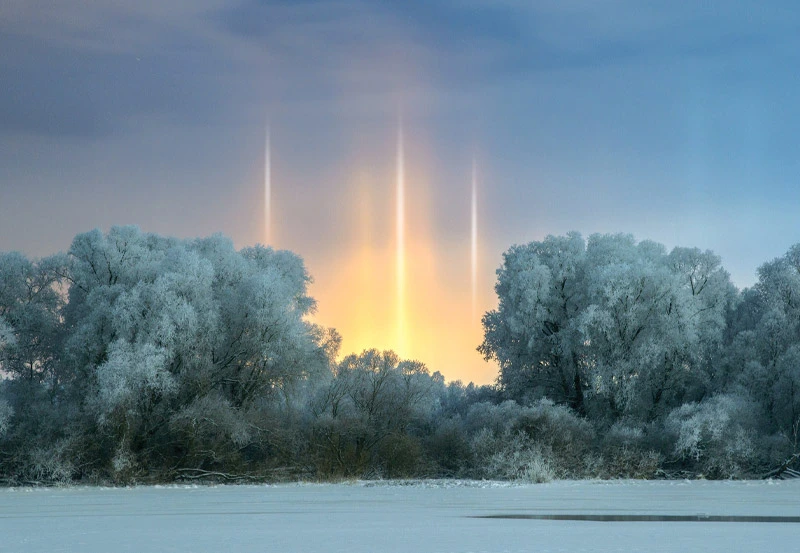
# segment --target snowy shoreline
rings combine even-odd
[[[263,488],[324,487],[398,488],[441,489],[462,488],[491,489],[522,488],[555,486],[616,486],[620,485],[643,486],[655,484],[676,485],[719,485],[772,486],[794,482],[790,480],[760,479],[739,479],[713,480],[701,478],[689,479],[685,478],[667,479],[564,479],[540,483],[512,480],[453,479],[436,478],[432,479],[347,479],[326,481],[322,480],[303,480],[276,482],[222,482],[212,481],[161,483],[135,483],[122,485],[70,483],[65,484],[17,485],[0,485],[0,494],[4,491],[67,490],[125,490],[148,489]],[[800,488],[800,478],[794,481]]]

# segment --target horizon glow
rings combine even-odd
[[[343,180],[350,183],[343,195],[342,233],[338,239],[336,252],[322,257],[304,255],[309,270],[316,279],[309,292],[317,300],[318,310],[312,319],[315,323],[336,328],[342,336],[341,356],[372,349],[395,351],[401,358],[421,361],[432,371],[441,371],[448,380],[462,380],[485,384],[493,381],[498,371],[495,366],[484,361],[476,349],[482,338],[479,312],[491,308],[494,300],[491,290],[480,290],[478,285],[484,277],[478,254],[477,201],[477,167],[465,170],[461,188],[461,198],[453,198],[453,203],[461,205],[462,234],[455,241],[444,239],[438,234],[431,169],[414,146],[421,144],[415,128],[412,136],[398,119],[392,142],[391,172],[377,174],[369,168],[377,164],[365,153],[359,153],[355,166]],[[279,244],[303,254],[301,246]],[[281,186],[274,193],[281,195]]]
[[[41,256],[65,250],[76,233],[132,223],[146,231],[183,238],[223,233],[239,247],[260,243],[298,253],[315,280],[310,290],[319,307],[314,320],[341,330],[344,354],[366,347],[393,349],[453,378],[489,383],[498,373],[474,351],[481,340],[480,315],[497,304],[492,287],[504,251],[513,245],[578,230],[582,235],[623,232],[664,244],[714,250],[739,288],[754,285],[758,266],[785,253],[800,237],[797,141],[800,119],[796,24],[800,14],[786,2],[717,6],[597,4],[566,7],[559,3],[487,3],[478,7],[434,0],[426,3],[336,3],[319,10],[293,3],[172,4],[163,11],[126,3],[40,6],[38,2],[19,2],[4,15],[0,54],[9,85],[0,89],[0,249]]]
[[[396,328],[397,337],[396,350],[401,356],[407,350],[408,346],[406,303],[406,285],[405,232],[405,172],[404,143],[402,118],[398,122],[397,150],[396,201],[396,306],[397,313]]]

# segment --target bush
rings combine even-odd
[[[474,462],[469,440],[463,428],[463,424],[460,417],[456,416],[441,422],[426,442],[426,449],[431,460],[434,464],[436,473],[441,476],[454,477],[466,476]]]
[[[578,477],[583,476],[584,469],[583,458],[589,453],[595,438],[595,431],[590,423],[576,415],[574,411],[563,405],[556,405],[545,399],[535,403],[530,407],[524,409],[513,428],[524,433],[543,447],[565,476]]]
[[[24,471],[22,475],[23,479],[30,482],[61,485],[69,483],[74,477],[77,471],[73,462],[73,455],[71,451],[72,443],[67,439],[62,439],[50,446],[37,447],[27,452]]]
[[[404,478],[418,475],[422,462],[422,449],[418,441],[413,437],[403,433],[394,433],[381,441],[376,452],[378,459],[377,464],[380,468],[380,476],[387,478]]]
[[[476,465],[475,472],[481,477],[543,481],[556,477],[581,477],[585,471],[583,459],[591,447],[594,439],[594,430],[589,422],[579,417],[567,407],[557,405],[545,398],[526,408],[510,400],[498,405],[483,403],[474,405],[467,414],[466,426],[474,437],[471,444]]]
[[[653,478],[661,467],[664,458],[658,450],[658,445],[653,443],[651,435],[661,433],[634,421],[618,421],[605,432],[599,445],[599,456],[590,459],[586,467],[587,474],[595,477],[607,479],[628,478]]]
[[[473,449],[479,464],[479,475],[484,478],[506,480],[513,480],[537,483],[548,482],[562,475],[562,471],[558,470],[553,462],[552,454],[546,447],[539,443],[531,440],[522,432],[513,433],[506,431],[498,435],[493,434],[490,430],[486,429],[477,434],[473,441]]]
[[[757,456],[752,425],[752,414],[754,410],[746,399],[737,395],[725,395],[721,394],[701,403],[687,403],[672,411],[666,419],[666,429],[673,433],[675,440],[674,453],[682,460],[690,462],[708,478],[738,478],[752,472]]]
[[[663,457],[659,452],[651,450],[644,450],[623,446],[618,448],[608,449],[598,458],[592,459],[592,463],[587,465],[587,473],[592,476],[605,479],[633,478],[638,479],[650,479],[655,477],[663,462]]]

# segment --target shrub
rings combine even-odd
[[[413,437],[403,433],[393,433],[380,442],[376,452],[378,460],[377,464],[380,468],[380,476],[388,478],[399,478],[410,477],[418,475],[422,460],[422,449],[418,441]]]
[[[563,405],[556,405],[547,399],[543,399],[524,409],[512,429],[523,432],[543,447],[565,476],[579,477],[583,475],[583,459],[589,452],[594,440],[595,434],[592,425],[584,419],[576,415],[574,411]]]
[[[70,482],[76,474],[76,469],[72,460],[73,456],[70,451],[72,444],[68,439],[62,439],[50,446],[36,447],[28,452],[22,479],[33,482],[52,484],[65,484]]]
[[[553,462],[552,453],[543,445],[535,441],[530,440],[526,434],[522,432],[511,433],[509,430],[497,435],[486,429],[478,433],[473,441],[473,449],[479,464],[479,475],[485,478],[507,480],[514,480],[537,483],[548,482],[562,475],[562,471],[558,470]]]
[[[756,452],[752,422],[753,409],[745,398],[737,395],[725,395],[721,394],[701,403],[687,403],[672,411],[667,418],[666,427],[675,437],[674,453],[681,459],[694,464],[707,478],[738,478],[751,471],[756,459]]]
[[[426,448],[437,473],[442,476],[457,477],[466,475],[474,462],[469,440],[464,430],[460,417],[456,416],[447,419],[438,425],[426,442]]]

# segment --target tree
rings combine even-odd
[[[547,396],[559,402],[566,402],[579,412],[584,412],[584,394],[586,389],[585,340],[577,315],[586,307],[585,284],[585,242],[579,234],[572,233],[565,237],[548,236],[543,242],[533,242],[523,246],[514,246],[504,254],[495,289],[498,295],[499,305],[498,310],[488,312],[483,318],[485,336],[479,350],[487,360],[496,360],[500,366],[499,384],[511,398],[529,401],[539,396]]]
[[[258,434],[257,413],[266,398],[278,400],[284,388],[312,373],[328,370],[329,359],[322,331],[304,319],[314,308],[314,301],[306,294],[310,279],[299,256],[258,246],[236,252],[230,240],[221,237],[184,241],[143,233],[134,227],[115,227],[106,235],[96,231],[77,236],[71,248],[69,304],[65,311],[67,332],[64,374],[88,419],[113,450],[117,465],[127,467],[160,459],[160,464],[187,463],[197,467],[221,462],[226,454],[239,452]]]
[[[405,470],[416,461],[419,445],[408,437],[413,425],[419,425],[429,417],[435,406],[436,391],[443,385],[443,379],[439,373],[431,375],[423,364],[416,361],[401,360],[393,351],[380,351],[372,349],[345,357],[337,366],[328,385],[322,389],[314,407],[318,428],[317,432],[323,472],[335,472],[347,474],[361,474],[369,467],[392,473]]]
[[[696,249],[676,248],[668,255],[662,245],[647,241],[636,243],[630,235],[594,236],[590,238],[587,250],[587,280],[591,304],[584,314],[591,355],[592,378],[596,394],[607,400],[613,416],[631,416],[639,420],[652,420],[676,405],[701,398],[707,393],[713,361],[719,350],[724,329],[725,314],[734,291],[727,272],[720,268],[720,259],[711,252],[703,253]]]
[[[595,416],[626,417],[649,420],[684,401],[702,397],[709,367],[721,340],[725,313],[734,289],[713,253],[676,248],[669,256],[662,245],[647,241],[637,243],[630,235],[592,235],[587,244],[576,232],[564,237],[548,237],[543,241],[512,247],[504,256],[504,264],[498,271],[498,310],[487,313],[483,320],[485,337],[479,351],[500,364],[499,384],[510,397],[525,401],[544,396],[569,405],[581,415],[592,411]]]
[[[19,252],[0,254],[0,372],[14,378],[24,379],[28,382],[41,384],[53,378],[61,331],[61,312],[65,300],[61,292],[65,260],[63,256],[54,256],[37,261],[30,261]]]
[[[758,270],[759,280],[752,290],[747,292],[741,306],[734,315],[730,325],[738,331],[733,338],[727,362],[729,372],[736,376],[735,381],[742,393],[747,393],[758,402],[767,421],[766,429],[782,436],[785,449],[780,454],[786,455],[800,450],[800,244],[796,244],[783,256],[762,265]]]

